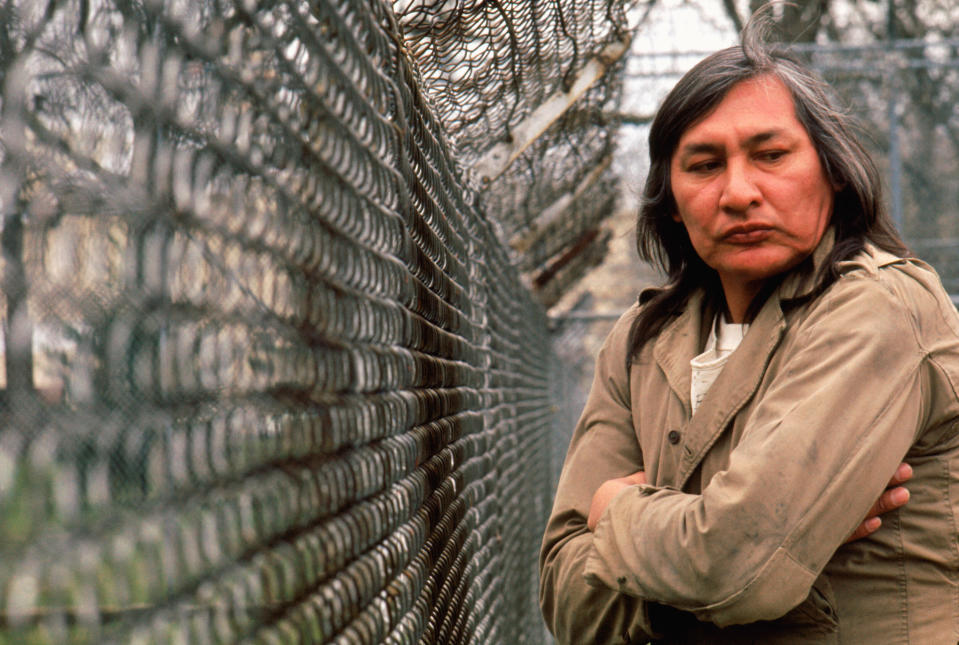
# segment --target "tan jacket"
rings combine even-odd
[[[684,312],[647,345],[626,374],[627,331],[638,310],[634,307],[620,319],[600,352],[593,387],[570,445],[541,552],[541,603],[547,622],[560,643],[733,643],[957,644],[959,628],[959,317],[934,272],[920,261],[900,259],[871,247],[842,266],[842,277],[817,299],[801,300],[812,289],[810,279],[791,275],[766,302],[693,418],[690,413],[690,359],[701,351],[705,338],[701,296],[694,296]],[[883,517],[883,526],[870,537],[843,546],[903,459],[914,467],[909,505]],[[592,534],[585,525],[591,498],[601,482],[644,469],[651,485],[628,487],[613,499]],[[818,264],[830,246],[825,241],[814,255]]]

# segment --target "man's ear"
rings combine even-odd
[[[674,212],[671,216],[672,220],[680,224],[683,224],[682,219],[678,212]]]

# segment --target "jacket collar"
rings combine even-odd
[[[774,293],[760,310],[738,348],[729,357],[728,361],[688,424],[683,436],[682,452],[675,485],[681,489],[710,449],[740,411],[754,396],[775,350],[783,337],[786,327],[785,315],[780,305],[781,299]],[[688,359],[686,363],[687,381],[691,370]],[[684,395],[688,406],[689,392],[688,387]]]
[[[835,232],[833,228],[828,227],[813,254],[787,275],[771,296],[770,300],[776,300],[780,303],[807,297],[814,293],[822,281],[822,271],[835,245]]]

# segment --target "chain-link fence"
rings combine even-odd
[[[618,2],[434,3],[344,0],[7,0],[0,5],[2,264],[0,406],[0,643],[539,643],[544,635],[536,606],[536,553],[551,493],[550,370],[555,368],[544,313],[531,296],[502,240],[524,238],[527,272],[547,262],[543,286],[593,243],[601,207],[573,227],[535,227],[532,213],[568,211],[608,185],[594,169],[611,145],[598,109],[618,96],[616,76],[604,76],[624,35]],[[493,144],[511,145],[545,99],[574,89],[587,97],[503,158]],[[475,166],[483,157],[491,175],[467,177],[455,155]],[[444,6],[460,7],[456,22]]]
[[[809,48],[806,52],[812,62],[830,81],[865,126],[866,139],[885,171],[892,216],[915,253],[932,264],[939,272],[947,289],[959,305],[959,188],[955,181],[959,166],[959,119],[956,110],[956,91],[959,86],[959,40],[928,41],[924,40],[896,40],[857,47]]]

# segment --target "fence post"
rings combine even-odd
[[[891,214],[896,227],[901,233],[903,230],[902,183],[902,165],[898,134],[899,127],[898,104],[896,92],[896,78],[897,70],[892,67],[886,67],[888,95],[887,105],[889,124],[889,149],[891,205]],[[887,9],[887,38],[890,43],[895,42],[895,0],[888,0]]]

